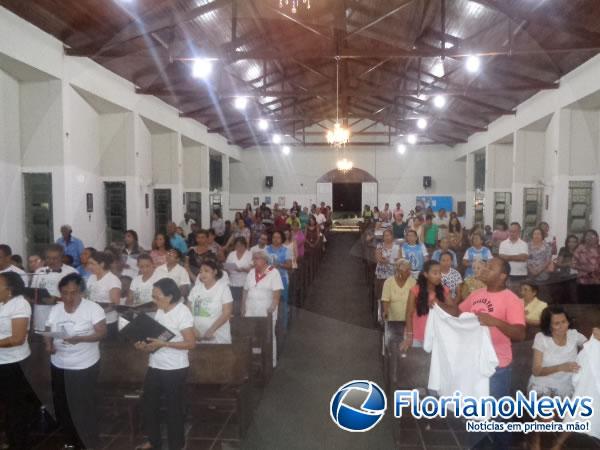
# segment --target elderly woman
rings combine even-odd
[[[539,228],[535,228],[532,233],[531,240],[528,245],[528,251],[529,255],[527,263],[528,275],[529,278],[535,281],[544,281],[548,279],[553,268],[551,247],[544,241],[543,231]]]
[[[149,366],[145,377],[143,389],[143,401],[144,431],[149,440],[136,448],[142,450],[162,448],[160,419],[163,414],[161,410],[161,397],[165,400],[167,424],[168,448],[172,450],[182,450],[185,445],[185,434],[184,430],[185,410],[184,389],[189,363],[188,351],[195,347],[194,321],[191,311],[181,301],[181,293],[175,281],[169,278],[164,278],[154,283],[153,298],[158,308],[154,319],[173,333],[174,337],[169,341],[154,339],[136,343],[135,347],[139,350],[149,353]]]
[[[381,298],[383,310],[383,316],[384,320],[406,322],[406,307],[410,291],[417,281],[411,275],[411,271],[412,267],[410,261],[404,259],[400,259],[395,262],[395,271],[394,275],[386,280],[383,286],[382,294]]]
[[[271,314],[273,323],[273,365],[275,368],[276,362],[276,347],[275,328],[277,317],[278,306],[282,292],[284,288],[280,273],[273,266],[269,265],[270,257],[266,252],[258,250],[253,255],[253,261],[254,267],[249,273],[245,281],[242,303],[242,316],[249,317],[265,317]]]
[[[27,337],[31,316],[31,307],[23,295],[25,285],[20,275],[14,272],[0,273],[0,382],[3,387],[0,391],[0,398],[6,410],[5,429],[10,449],[25,450],[31,448],[27,443],[28,435],[27,428],[33,412],[32,400],[35,398],[23,371],[21,364],[28,358],[31,353]]]
[[[60,281],[59,286],[62,301],[53,306],[45,326],[51,331],[58,334],[54,337],[45,337],[46,350],[51,354],[51,375],[54,404],[58,420],[68,436],[68,444],[73,445],[77,448],[95,448],[99,445],[95,390],[100,366],[100,356],[99,343],[107,334],[106,318],[103,310],[98,304],[83,298],[85,283],[79,274],[69,274]]]
[[[461,299],[465,299],[473,292],[478,289],[486,288],[486,284],[481,280],[480,275],[485,266],[488,262],[477,260],[472,264],[473,272],[473,276],[465,277],[461,288]]]
[[[542,314],[548,305],[547,303],[542,301],[537,297],[538,291],[537,285],[530,281],[526,281],[521,284],[520,292],[525,306],[526,323],[530,326],[539,326],[540,324]]]
[[[584,235],[583,240],[574,252],[572,263],[572,268],[578,271],[577,280],[577,294],[579,303],[596,303],[600,297],[600,248],[597,231],[589,229]]]

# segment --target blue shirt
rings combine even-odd
[[[184,257],[188,253],[188,249],[187,245],[184,239],[178,234],[176,234],[171,237],[170,238],[170,243],[171,247],[176,249],[180,251]]]
[[[85,281],[87,281],[91,274],[91,273],[87,271],[83,265],[81,265],[77,268],[78,272]]]
[[[402,252],[403,258],[408,260],[411,263],[413,275],[415,275],[422,270],[425,260],[425,258],[428,254],[427,250],[424,244],[421,243],[413,245],[409,245],[407,242],[402,245]]]
[[[456,254],[453,250],[449,249],[445,251],[449,253],[452,255],[452,266],[455,270],[458,267]],[[439,262],[441,257],[442,251],[441,249],[436,249],[432,255],[431,259]]]
[[[480,260],[485,261],[491,260],[493,256],[489,248],[484,246],[478,250],[474,247],[470,247],[466,252],[463,259],[468,261],[472,264],[465,270],[465,278],[473,275],[474,273],[472,265],[474,261]]]
[[[78,268],[81,264],[80,258],[84,248],[83,242],[75,237],[71,236],[69,242],[65,242],[63,236],[57,239],[56,243],[60,245],[64,248],[64,254],[72,257],[73,261],[73,267]]]
[[[290,257],[289,251],[286,247],[282,246],[276,249],[269,245],[266,249],[267,254],[271,255],[273,263],[280,265],[284,264],[287,261],[291,260],[291,255]],[[288,273],[286,269],[280,267],[278,270],[284,284],[287,284],[288,278]]]

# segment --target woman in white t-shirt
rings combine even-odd
[[[233,313],[237,316],[240,316],[241,303],[243,288],[248,273],[252,267],[252,253],[247,249],[248,245],[244,238],[240,237],[235,239],[234,244],[234,250],[227,257],[225,264],[225,268],[229,276],[229,283],[234,302],[234,309]]]
[[[162,448],[160,420],[162,415],[161,410],[161,398],[165,397],[167,422],[168,448],[172,450],[181,450],[185,444],[184,424],[185,414],[184,388],[189,362],[188,351],[195,348],[194,320],[189,308],[181,302],[181,293],[175,281],[170,278],[162,278],[154,284],[153,297],[158,309],[154,319],[172,332],[175,336],[169,341],[163,341],[156,339],[149,339],[145,342],[136,342],[135,347],[139,350],[149,353],[149,365],[144,382],[143,391],[143,405],[144,427],[148,440],[136,448],[141,450]]]
[[[161,278],[156,273],[153,263],[152,257],[148,254],[141,254],[138,258],[137,262],[140,273],[132,281],[128,295],[127,304],[136,306],[149,303],[153,301],[152,296],[153,284]]]
[[[58,335],[44,337],[47,351],[51,354],[51,376],[54,406],[58,420],[68,436],[68,444],[80,448],[97,448],[99,443],[96,408],[97,402],[95,391],[100,365],[100,356],[99,343],[107,334],[106,318],[103,310],[98,304],[82,298],[86,283],[79,274],[69,274],[59,282],[61,301],[52,308],[46,323],[46,329]]]
[[[216,344],[231,344],[231,336],[229,320],[233,311],[233,298],[229,285],[222,280],[223,273],[216,261],[208,259],[202,262],[198,276],[198,281],[190,293],[189,300],[194,320],[195,333],[198,340]]]
[[[265,251],[258,251],[253,254],[253,259],[254,267],[249,273],[245,281],[242,303],[242,316],[253,317],[265,317],[269,314],[272,314],[273,328],[273,365],[275,368],[276,362],[276,346],[275,329],[277,317],[277,311],[280,300],[281,294],[284,288],[282,280],[278,270],[269,264],[270,257]]]
[[[551,305],[542,312],[540,323],[541,331],[536,334],[533,345],[533,366],[528,388],[529,391],[536,391],[539,397],[543,396],[556,397],[569,397],[573,395],[574,389],[572,381],[573,374],[579,371],[579,366],[576,362],[578,351],[588,339],[573,328],[573,321],[561,305]],[[531,449],[537,450],[541,449],[541,433],[533,433]],[[559,448],[566,437],[560,435],[553,448]]]
[[[14,272],[5,272],[0,274],[0,387],[0,399],[6,409],[5,430],[10,448],[24,450],[29,448],[27,440],[28,436],[27,429],[34,410],[32,390],[22,370],[21,363],[28,358],[31,353],[27,337],[31,315],[31,307],[22,295],[25,289],[25,285],[20,275]]]
[[[117,338],[118,334],[118,314],[112,305],[119,305],[121,296],[121,280],[109,270],[114,259],[110,252],[94,252],[88,260],[88,270],[91,274],[87,281],[87,298],[92,301],[100,304],[104,309],[106,314],[107,332],[107,338],[112,340]]]

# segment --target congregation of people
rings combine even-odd
[[[184,386],[189,364],[188,352],[198,344],[232,344],[230,320],[233,316],[248,317],[273,317],[273,368],[283,345],[276,337],[285,336],[293,306],[300,306],[306,287],[317,274],[331,222],[331,208],[323,203],[303,208],[295,202],[291,208],[270,207],[264,204],[254,210],[250,205],[236,213],[233,221],[224,220],[219,210],[213,211],[210,229],[204,229],[187,214],[179,224],[171,222],[154,236],[151,246],[141,247],[136,230],[126,230],[123,242],[114,242],[102,250],[87,246],[75,236],[70,225],[61,226],[61,236],[41,254],[28,254],[25,269],[21,257],[13,254],[9,244],[0,244],[0,380],[15,389],[3,389],[1,396],[8,411],[6,434],[10,449],[29,449],[27,438],[35,395],[25,376],[23,366],[31,354],[29,340],[42,336],[50,358],[52,395],[58,421],[68,436],[68,448],[97,448],[99,438],[95,392],[101,358],[100,341],[119,340],[119,331],[123,324],[119,306],[142,307],[175,336],[169,340],[150,339],[135,343],[135,349],[149,354],[148,367],[143,387],[143,419],[146,441],[136,448],[161,449],[161,401],[165,400],[169,448],[173,450],[184,448]]]
[[[575,278],[577,303],[600,305],[600,248],[597,231],[589,229],[580,239],[574,235],[568,236],[563,247],[559,249],[547,223],[542,222],[526,237],[519,223],[497,223],[495,230],[477,225],[467,230],[456,213],[417,206],[406,215],[399,202],[393,210],[388,203],[381,209],[364,205],[362,227],[367,275],[372,285],[373,314],[380,322],[396,322],[401,335],[400,350],[405,358],[410,351],[419,360],[427,362],[432,357],[423,350],[428,320],[434,307],[455,318],[464,312],[475,313],[481,326],[489,327],[491,340],[499,363],[489,380],[489,394],[497,399],[511,394],[511,380],[513,376],[513,345],[533,336],[533,360],[530,366],[530,377],[527,389],[536,391],[540,396],[572,396],[575,389],[571,377],[581,369],[576,361],[578,352],[591,335],[585,336],[575,329],[575,323],[560,299],[540,298],[541,289],[550,281]],[[494,433],[494,448],[505,449],[510,447],[510,433]],[[533,433],[529,447],[536,450],[542,449],[540,433]],[[553,450],[559,450],[570,435],[563,432],[553,444]],[[600,328],[593,328],[591,334],[600,340]]]

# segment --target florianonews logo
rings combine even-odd
[[[332,397],[330,403],[330,415],[333,421],[341,428],[347,431],[354,432],[364,432],[373,428],[382,419],[387,407],[387,400],[383,391],[377,384],[367,380],[354,380],[340,387]]]

